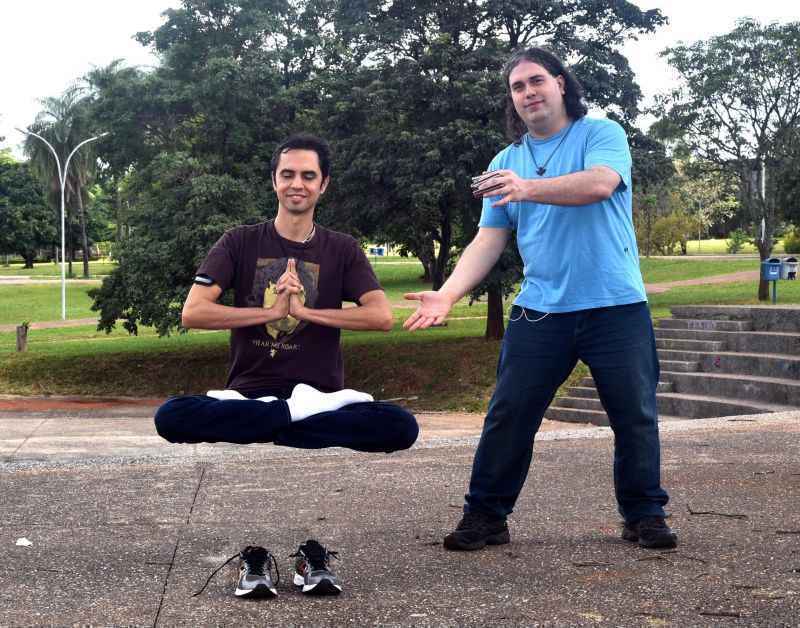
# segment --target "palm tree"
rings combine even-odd
[[[77,85],[69,88],[59,97],[49,97],[39,100],[42,107],[30,129],[45,138],[55,149],[63,166],[67,157],[88,133],[87,111],[88,101],[85,88]],[[84,278],[89,276],[89,252],[84,201],[94,176],[96,159],[91,147],[86,146],[73,156],[65,180],[65,206],[77,208],[80,227]],[[60,205],[60,178],[56,162],[48,148],[35,137],[27,136],[24,145],[24,151],[29,158],[34,171],[48,188],[50,201],[57,213]],[[69,238],[69,271],[71,275],[74,247]],[[69,237],[72,212],[68,211],[66,236]]]

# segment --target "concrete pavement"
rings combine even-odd
[[[552,425],[537,438],[533,469],[511,522],[512,544],[466,554],[445,552],[440,539],[458,520],[476,441],[477,423],[456,432],[437,429],[450,424],[435,415],[422,416],[423,436],[413,450],[390,455],[362,454],[339,450],[301,451],[267,445],[169,445],[154,435],[148,407],[80,410],[3,411],[0,419],[0,626],[55,625],[422,625],[797,626],[800,620],[800,412],[662,423],[664,484],[672,494],[670,521],[682,540],[676,551],[647,551],[620,540],[611,479],[612,440],[608,428]],[[236,561],[221,571],[201,596],[193,597],[213,569],[246,544],[261,544],[274,551],[283,575],[275,600],[243,601],[232,597]],[[339,598],[309,599],[292,590],[289,553],[311,536],[341,553],[334,565],[346,588]],[[23,537],[31,541],[28,547],[14,544]]]

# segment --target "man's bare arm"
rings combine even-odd
[[[499,170],[497,175],[485,178],[475,190],[475,195],[480,197],[501,196],[492,206],[501,206],[511,202],[528,201],[540,203],[567,206],[581,206],[601,201],[609,198],[619,186],[622,177],[608,166],[595,166],[590,169],[556,177],[536,179],[523,179],[511,170]]]
[[[429,291],[405,294],[406,299],[420,302],[418,308],[404,323],[404,327],[410,331],[427,328],[434,324],[441,324],[454,304],[464,296],[486,276],[498,260],[507,243],[510,231],[504,228],[480,228],[476,236],[463,252],[452,274],[438,291]]]
[[[276,284],[277,298],[271,307],[267,308],[252,307],[248,308],[225,306],[217,302],[223,290],[217,285],[207,286],[193,285],[184,304],[182,312],[182,325],[186,328],[221,330],[264,324],[285,318],[289,312],[289,299],[292,294],[297,294],[302,291],[302,285],[296,274],[295,261],[291,258],[287,264],[287,268]]]
[[[374,330],[387,331],[391,330],[394,322],[391,306],[383,290],[371,290],[360,297],[358,306],[340,309],[315,309],[305,307],[298,298],[292,298],[290,304],[290,314],[298,319],[321,325],[348,330]]]

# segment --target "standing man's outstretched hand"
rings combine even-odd
[[[418,309],[404,322],[403,326],[406,330],[413,331],[430,327],[432,325],[437,325],[443,322],[452,307],[453,303],[450,297],[438,291],[423,291],[425,292],[407,293],[404,295],[404,299],[419,302]]]

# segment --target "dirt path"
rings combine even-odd
[[[741,281],[757,281],[760,275],[760,270],[752,270],[698,278],[659,283],[644,284],[647,294],[656,294],[664,292],[675,287],[740,282]]]

